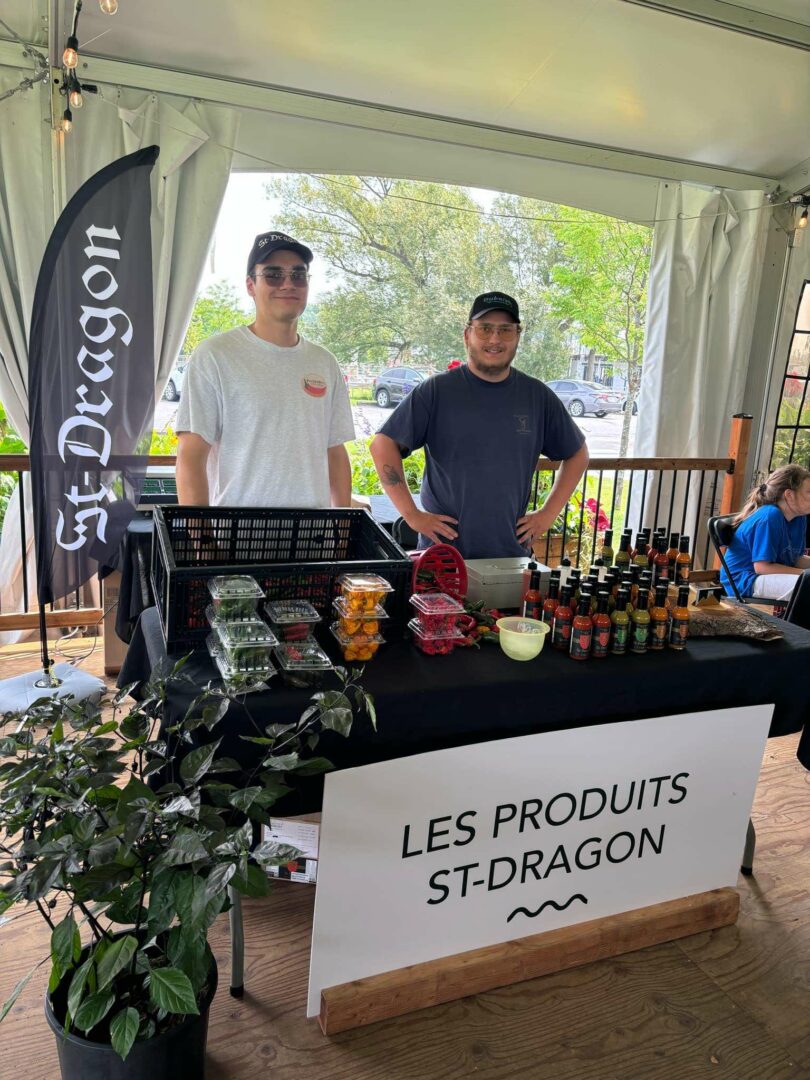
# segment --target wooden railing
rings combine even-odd
[[[621,529],[666,526],[668,534],[674,531],[690,535],[693,565],[699,572],[715,568],[705,524],[713,513],[728,513],[740,507],[744,494],[745,472],[752,420],[748,416],[734,416],[727,458],[593,458],[558,523],[559,529],[535,542],[535,552],[544,563],[554,565],[566,552],[575,563],[583,564],[598,555],[601,510],[614,530],[614,547],[618,547]],[[31,468],[28,455],[0,455],[0,473],[15,473],[21,495],[20,534],[21,552],[26,552],[27,538],[22,477]],[[77,593],[74,608],[47,613],[48,623],[53,626],[94,626],[103,615],[98,609],[81,609]],[[0,630],[31,628],[36,615],[31,612],[32,591],[23,558],[24,611],[0,614]],[[550,485],[560,462],[539,460],[530,499],[531,508],[537,508]],[[150,456],[150,465],[175,465],[176,459],[173,455]],[[592,499],[596,512],[587,505]]]

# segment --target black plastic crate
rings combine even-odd
[[[212,575],[242,573],[254,576],[270,600],[299,598],[308,599],[325,619],[330,618],[332,601],[338,590],[337,577],[344,572],[381,574],[394,588],[385,605],[391,619],[386,625],[386,637],[399,636],[409,616],[408,602],[411,591],[412,563],[404,551],[367,511],[360,509],[285,509],[155,506],[151,575],[167,648],[201,645],[209,631],[204,609],[210,601],[206,580]]]

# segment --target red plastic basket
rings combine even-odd
[[[413,592],[442,592],[461,600],[466,596],[468,579],[465,562],[457,550],[449,544],[436,544],[426,549],[410,553],[414,563],[413,574]]]

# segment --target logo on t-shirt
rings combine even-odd
[[[327,392],[327,385],[324,379],[316,375],[305,375],[302,379],[302,386],[305,392],[310,396],[320,398],[325,396]]]
[[[515,414],[516,427],[515,430],[517,434],[531,434],[529,423],[530,418],[529,415],[523,415]]]

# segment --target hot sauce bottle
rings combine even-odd
[[[611,620],[608,613],[609,593],[605,591],[599,591],[597,599],[597,612],[592,616],[593,632],[591,654],[594,658],[603,658],[608,655],[610,642],[611,628]]]
[[[600,554],[602,560],[605,565],[609,567],[613,565],[615,553],[613,547],[613,529],[607,529],[604,534],[602,546]]]
[[[568,651],[571,633],[571,627],[574,615],[571,605],[571,588],[568,584],[561,587],[559,603],[554,613],[551,644],[556,649]]]
[[[655,651],[660,651],[666,648],[669,634],[669,612],[666,606],[667,583],[656,585],[654,605],[649,613],[650,619],[650,626],[649,649]]]
[[[571,569],[571,560],[567,556],[562,559],[558,568],[560,575],[560,587],[567,585]]]
[[[559,603],[559,578],[554,574],[552,574],[549,583],[549,589],[547,597],[543,604],[542,613],[542,621],[553,627],[554,614]]]
[[[630,546],[630,537],[626,532],[621,535],[619,549],[615,555],[615,565],[621,568],[628,566],[631,562],[631,558],[629,550]]]
[[[524,617],[539,620],[542,618],[543,608],[543,599],[540,590],[541,575],[539,570],[535,570],[531,572],[530,587],[524,598],[522,614]]]
[[[680,535],[677,531],[670,534],[669,547],[667,554],[669,569],[669,580],[674,583],[676,571],[676,561],[679,550],[679,543]]]
[[[648,610],[651,609],[654,598],[652,579],[652,575],[651,571],[647,570],[640,573],[638,583],[638,591],[646,593],[648,598]]]
[[[633,564],[646,568],[649,564],[648,555],[648,547],[647,542],[640,533],[639,538],[637,542],[636,553],[633,559]]]
[[[669,560],[666,546],[667,542],[665,536],[659,535],[656,544],[656,551],[653,564],[655,584],[668,583],[669,579]]]
[[[632,572],[628,572],[623,574],[622,573],[620,589],[624,589],[627,593],[628,609],[628,614],[633,608],[632,600],[634,589],[634,578]]]
[[[669,644],[671,649],[684,650],[688,636],[690,614],[688,606],[689,590],[688,585],[681,585],[678,589],[678,596],[677,603],[672,612]]]
[[[611,617],[611,635],[610,652],[615,655],[624,655],[627,650],[630,622],[630,617],[627,611],[629,595],[626,589],[620,589],[617,595],[615,609]]]
[[[648,609],[648,593],[640,589],[637,600],[637,605],[631,613],[630,644],[630,652],[636,654],[643,654],[647,652],[650,622],[650,615]]]
[[[687,536],[680,536],[679,552],[676,559],[676,581],[678,585],[684,584],[688,584],[690,575],[691,565],[691,557],[689,551],[690,538]]]
[[[583,593],[580,600],[577,613],[572,622],[570,642],[570,656],[576,660],[586,660],[590,657],[594,626],[590,611],[590,597],[583,586]]]
[[[526,567],[523,571],[523,589],[521,603],[521,612],[526,595],[531,587],[531,574],[538,569],[538,564],[532,558],[528,562]]]

